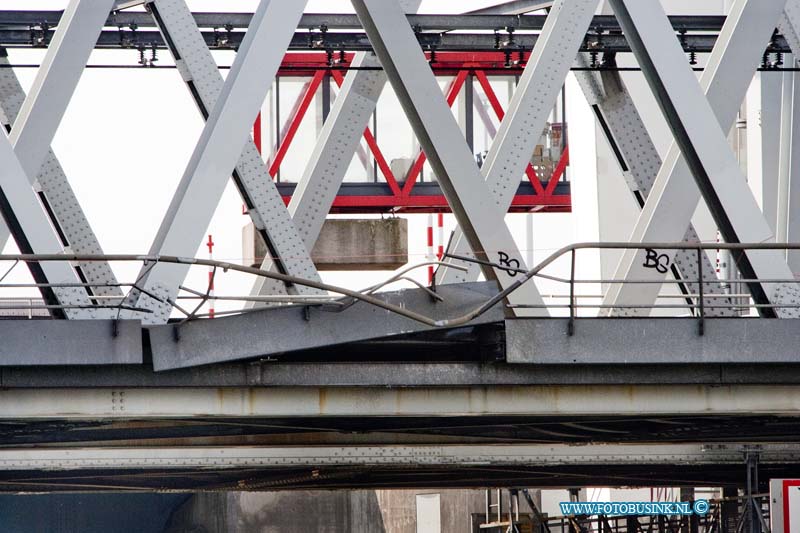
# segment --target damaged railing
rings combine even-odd
[[[0,255],[0,262],[13,261],[13,266],[0,276],[0,289],[17,289],[32,288],[44,290],[62,287],[86,289],[93,307],[146,314],[152,311],[144,307],[129,304],[131,292],[138,291],[161,303],[170,305],[187,320],[206,318],[209,314],[201,312],[203,306],[212,301],[233,301],[322,307],[332,312],[341,311],[358,301],[373,305],[431,327],[458,327],[468,323],[502,302],[512,293],[535,278],[557,283],[564,287],[566,293],[552,295],[550,299],[566,298],[569,302],[538,305],[517,304],[506,308],[541,308],[568,313],[572,323],[581,310],[600,310],[607,314],[628,309],[651,311],[669,309],[691,314],[699,319],[701,334],[703,321],[710,309],[732,309],[743,315],[754,313],[768,317],[775,316],[777,310],[785,308],[800,308],[800,303],[785,303],[749,297],[753,293],[764,294],[755,289],[772,284],[798,286],[799,279],[719,278],[716,272],[704,272],[703,254],[709,251],[729,251],[736,261],[749,252],[767,250],[800,251],[800,243],[784,244],[762,243],[645,243],[637,244],[613,242],[609,243],[577,243],[559,249],[528,270],[473,257],[445,256],[446,259],[479,263],[518,276],[515,282],[467,313],[445,319],[436,319],[378,298],[375,293],[390,284],[401,281],[409,282],[428,293],[433,300],[442,301],[435,286],[425,287],[408,275],[413,270],[430,265],[442,265],[463,270],[462,266],[449,262],[425,262],[402,269],[383,282],[361,290],[356,290],[279,273],[222,261],[172,256],[126,255],[32,254]],[[5,283],[7,279],[17,265],[57,261],[80,262],[139,262],[149,265],[168,263],[210,268],[211,272],[208,287],[196,288],[181,286],[181,292],[175,299],[164,299],[133,282],[112,284],[128,292],[126,296],[101,296],[93,293],[93,289],[112,285],[91,283]],[[642,250],[646,257],[644,268],[656,268],[665,277],[657,279],[580,279],[576,273],[579,252],[586,250]],[[327,293],[319,296],[290,295],[234,296],[214,295],[211,290],[215,276],[220,272],[235,272],[272,279],[288,284],[315,288]],[[636,284],[676,285],[683,289],[681,294],[667,296],[681,299],[681,303],[662,303],[663,297],[649,305],[593,303],[580,300],[595,299],[603,295],[586,296],[578,294],[577,287],[588,284],[609,286]],[[695,250],[698,276],[694,279],[678,278],[670,280],[668,271],[660,261],[662,250]],[[30,313],[35,310],[67,308],[56,304],[37,303],[28,298],[16,296],[10,299],[0,299],[0,310],[19,309]],[[544,271],[556,265],[562,257],[569,260],[568,277],[550,274]],[[727,291],[711,295],[707,289],[711,284],[728,287]],[[252,312],[253,308],[216,312],[216,316]],[[738,286],[747,287],[750,294],[743,294],[731,289]],[[188,310],[181,302],[196,302],[195,306]],[[14,308],[13,300],[27,303]],[[696,294],[686,289],[691,286],[697,286]]]

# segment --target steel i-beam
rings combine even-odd
[[[145,471],[180,470],[222,471],[234,469],[310,468],[344,466],[368,468],[387,467],[391,468],[433,466],[460,468],[495,465],[526,467],[621,465],[741,465],[743,453],[751,446],[745,443],[705,444],[700,443],[638,444],[581,444],[545,444],[446,445],[314,446],[142,447],[40,448],[31,446],[0,450],[0,462],[6,471],[28,471],[71,472],[82,470],[140,469]],[[760,464],[790,464],[800,462],[800,446],[795,443],[772,443],[759,447]],[[14,478],[4,481],[13,486]]]
[[[4,407],[0,415],[0,420],[45,419],[95,420],[100,419],[172,419],[185,417],[228,418],[333,417],[405,417],[486,416],[518,415],[529,416],[634,416],[638,417],[680,414],[686,416],[788,415],[797,416],[800,411],[800,386],[772,384],[757,385],[635,385],[550,385],[480,386],[372,387],[314,386],[292,387],[188,387],[46,388],[0,389],[0,401]],[[125,396],[124,410],[110,400]]]
[[[255,119],[281,63],[288,45],[305,7],[306,2],[301,0],[289,1],[262,0],[256,12],[226,80],[210,113],[200,138],[151,248],[151,255],[164,255],[194,256],[211,219],[228,179],[239,160],[248,137],[250,128]],[[147,290],[169,300],[176,296],[180,285],[188,272],[189,265],[160,264],[143,266],[141,282]],[[171,308],[142,293],[137,293],[137,300],[154,309],[153,315],[145,318],[149,322],[166,322]],[[297,241],[296,246],[303,247],[302,241]]]
[[[544,130],[546,123],[583,41],[582,36],[588,28],[598,4],[597,0],[559,0],[554,3],[541,34],[531,54],[531,58],[525,69],[481,170],[497,207],[504,212],[508,211],[526,167],[530,163],[538,133]],[[437,275],[438,283],[452,283],[477,280],[481,269],[475,263],[465,264],[460,265],[471,268],[467,273],[451,268],[441,268]],[[464,257],[470,255],[470,248],[461,230],[456,228],[447,252]]]
[[[670,27],[670,37],[665,36],[664,23],[667,19],[659,5],[647,2],[635,3],[616,0],[612,4],[662,109],[676,140],[664,161],[632,235],[633,242],[678,241],[683,237],[697,205],[701,191],[726,242],[762,242],[772,238],[772,234],[745,181],[724,134],[732,124],[751,79],[762,57],[754,43],[768,42],[784,4],[783,0],[753,1],[741,0],[734,5],[699,83],[687,63]],[[740,256],[736,262],[745,278],[790,279],[791,273],[780,253],[752,252]],[[649,305],[658,297],[659,283],[629,285],[618,284],[611,287],[604,301],[606,306]],[[663,280],[663,273],[654,268],[642,251],[624,252],[614,278]],[[751,283],[749,286],[758,304],[796,301],[795,288],[784,285]],[[790,315],[790,310],[762,308],[764,315]],[[657,255],[666,254],[671,266],[672,251],[656,251]]]
[[[460,129],[422,52],[400,6],[395,1],[379,0],[353,0],[353,4],[421,145],[429,159],[443,191],[471,247],[479,258],[494,263],[499,263],[499,267],[484,266],[484,273],[488,279],[496,279],[502,288],[511,287],[517,280],[517,272],[502,267],[520,267],[525,264],[504,219],[505,211],[500,209],[494,200],[468,148]],[[544,305],[541,296],[533,283],[526,283],[509,297],[509,303],[538,306]],[[513,308],[512,314],[546,316],[546,309],[537,307],[528,309]]]

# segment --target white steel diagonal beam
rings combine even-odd
[[[151,255],[165,255],[194,256],[200,244],[227,182],[241,155],[253,123],[273,81],[303,12],[306,2],[302,0],[262,0],[255,13],[215,105],[211,111],[197,145],[152,245]],[[190,266],[160,264],[144,266],[141,277],[144,288],[169,299],[175,298]],[[149,322],[165,322],[171,309],[143,293],[138,293],[136,300],[157,311],[145,319]]]
[[[583,70],[576,71],[575,76],[593,110],[623,174],[637,206],[641,209],[650,193],[655,178],[662,164],[662,160],[629,93],[619,72],[609,69],[598,71],[588,70],[590,62],[587,54],[580,54],[578,64]],[[678,250],[675,255],[671,273],[678,280],[698,280],[697,253],[689,250]],[[719,296],[725,292],[720,284],[714,283],[704,286],[704,293],[712,295],[704,302],[708,306],[707,316],[733,316],[736,312],[730,308],[714,308],[713,304],[729,304],[732,300]],[[703,270],[707,278],[714,277],[716,269],[706,254],[702,254]],[[683,238],[684,242],[699,242],[699,237],[691,224]],[[699,294],[697,283],[685,282],[679,287],[689,294]],[[605,66],[613,66],[613,58],[612,63]]]
[[[288,205],[288,210],[308,250],[312,250],[319,236],[328,213],[343,181],[351,161],[347,156],[358,149],[364,131],[368,126],[386,82],[386,75],[379,69],[380,63],[373,53],[359,52],[355,57],[321,131],[313,151]],[[422,0],[403,0],[401,4],[406,13],[416,13]],[[252,290],[253,294],[267,294],[261,277]],[[272,259],[266,257],[261,269],[272,269]]]
[[[313,247],[323,226],[326,216],[344,178],[351,161],[347,154],[354,154],[359,145],[386,82],[386,75],[381,70],[372,70],[380,67],[380,61],[371,53],[357,53],[352,63],[353,69],[349,71],[335,100],[301,178],[298,183],[288,207],[291,215],[309,249]]]
[[[784,10],[778,23],[778,28],[780,32],[786,40],[796,59],[800,50],[800,2],[793,0],[787,0]]]
[[[29,94],[20,106],[9,137],[3,139],[15,152],[15,162],[23,172],[19,175],[11,162],[4,186],[3,216],[20,249],[28,253],[62,253],[64,248],[52,228],[65,229],[45,211],[31,185],[49,154],[51,144],[64,113],[113,4],[113,0],[72,0],[63,14]],[[70,188],[64,179],[50,168],[45,168],[42,188],[48,187],[63,220],[72,218],[75,225],[70,228],[70,234],[81,244],[97,242]],[[88,308],[91,302],[85,289],[55,289],[43,291],[47,303],[59,303],[72,306],[62,314],[70,318],[90,318],[109,313]],[[82,281],[71,266],[65,263],[58,266],[31,266],[32,273],[38,283],[77,283]],[[90,271],[93,281],[113,283],[114,278],[107,264]],[[49,277],[48,272],[57,275],[55,279]],[[31,194],[38,208],[31,202]]]
[[[35,80],[23,105],[9,137],[23,167],[32,180],[37,174],[48,153],[56,132],[83,72],[87,62],[114,4],[114,0],[71,0],[61,19]]]
[[[733,6],[701,78],[701,84],[721,126],[726,131],[732,126],[756,68],[763,55],[753,43],[767,43],[786,0],[770,0],[763,2],[748,2],[740,0]],[[700,198],[700,194],[678,146],[672,144],[653,184],[642,214],[637,222],[631,238],[632,242],[672,242],[680,239],[678,228],[684,225],[680,232],[685,234],[685,230]],[[655,284],[611,285],[603,303],[607,306],[649,306],[656,300],[661,285]],[[645,260],[641,252],[624,251],[613,279],[651,279],[655,281],[663,279],[663,274],[652,268],[644,268]],[[618,309],[601,314],[643,315],[648,312],[642,308]],[[671,268],[674,251],[663,250],[658,255],[666,254]]]
[[[266,243],[270,257],[264,260],[272,264],[275,257],[279,272],[307,279],[319,280],[319,276],[310,257],[310,253],[289,214],[278,190],[252,139],[248,137],[233,173],[234,180],[256,228]],[[182,76],[194,98],[205,119],[218,101],[224,82],[212,55],[189,9],[183,0],[153,0],[148,6],[174,58]],[[272,295],[275,291],[313,293],[317,291],[298,287],[286,287],[281,284],[258,281],[260,285]]]
[[[526,167],[530,162],[539,133],[545,129],[547,119],[556,102],[567,75],[575,60],[598,5],[598,0],[558,0],[554,4],[532,52],[497,134],[481,169],[497,206],[504,212],[508,211]],[[437,282],[442,283],[453,283],[466,280],[473,281],[478,278],[479,268],[473,262],[466,276],[457,269],[443,268],[437,274]],[[461,230],[456,228],[447,253],[463,256],[470,256],[470,249]]]
[[[476,164],[463,136],[404,14],[396,0],[353,0],[353,5],[399,99],[419,141],[429,159],[443,191],[470,246],[480,259],[507,266],[522,267],[524,262],[504,219],[505,211],[498,206]],[[511,304],[540,306],[544,301],[533,283],[526,283],[508,299]],[[518,276],[515,272],[484,265],[484,273],[488,279],[496,279],[502,288],[512,286]],[[511,308],[514,315],[547,315],[546,310]]]
[[[61,254],[64,250],[57,236],[47,222],[47,216],[39,199],[29,182],[26,174],[5,133],[0,133],[0,211],[21,253]],[[89,309],[91,302],[85,288],[73,287],[66,288],[58,287],[41,289],[45,304],[51,306],[51,314],[56,317],[75,318],[102,318],[109,313]],[[73,284],[81,283],[75,271],[68,262],[27,263],[35,282],[41,284]]]
[[[73,253],[80,254],[101,255],[103,251],[70,185],[62,167],[52,150],[48,150],[34,185],[41,188],[41,200],[47,203],[52,213],[51,222],[62,237],[62,241]],[[0,50],[0,120],[7,131],[11,131],[25,99],[24,91],[4,52]],[[108,262],[99,261],[95,262],[82,262],[77,266],[88,283],[95,284],[91,289],[93,294],[104,296],[122,296],[122,291],[117,285],[117,280]],[[8,229],[0,223],[0,242],[5,242],[8,236]]]
[[[379,70],[380,62],[373,54],[361,52],[357,54],[329,113],[308,163],[289,204],[289,211],[309,249],[313,248],[330,207],[343,180],[350,163],[346,156],[355,152],[368,125],[387,80],[385,73]],[[406,13],[416,12],[422,0],[405,0],[402,5]]]
[[[758,63],[754,58],[757,43],[766,43],[783,6],[781,1],[743,0],[734,5],[724,27],[704,76],[713,77],[712,88],[716,83],[726,82],[719,97],[712,99],[707,79],[703,88],[690,67],[661,6],[655,2],[640,2],[628,0],[612,0],[611,4],[636,57],[672,131],[690,176],[694,176],[694,187],[691,179],[679,184],[675,180],[661,192],[654,189],[639,220],[652,217],[651,200],[657,205],[664,201],[663,196],[679,188],[701,192],[726,242],[766,242],[774,237],[746,182],[727,140],[725,132],[741,100],[733,97],[742,95]],[[775,251],[750,251],[737,256],[737,266],[746,279],[790,279],[792,275],[783,255]],[[694,198],[678,198],[680,205],[670,201],[670,206],[684,212],[677,215],[672,211],[668,222],[670,236],[664,241],[677,241],[682,237],[697,203],[696,194]],[[783,284],[750,282],[748,287],[757,304],[782,303],[795,291]],[[638,252],[634,260],[634,272],[656,270],[635,265],[647,265],[645,253]],[[761,308],[764,316],[788,316],[794,313],[786,309]],[[721,57],[736,51],[733,65],[727,64]],[[740,31],[753,32],[744,43]],[[625,291],[639,293],[639,284],[633,292],[627,284]],[[726,73],[734,65],[737,72]]]

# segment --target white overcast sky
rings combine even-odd
[[[146,253],[204,125],[176,70],[95,70],[85,71],[55,139],[53,146],[106,253]],[[570,133],[572,161],[571,175],[576,182],[582,181],[589,197],[575,200],[587,217],[596,216],[596,203],[591,192],[596,186],[594,175],[593,119],[580,92],[568,85]],[[235,188],[228,186],[208,230],[216,239],[215,258],[235,262],[242,261],[241,229],[248,220],[241,213],[241,202]],[[576,224],[574,214],[540,214],[533,217],[535,260],[541,260],[553,249],[577,240],[597,240],[595,224]],[[495,4],[497,0],[423,0],[421,13],[457,13]],[[194,11],[253,11],[257,0],[188,0]],[[424,233],[425,215],[409,217],[411,263],[424,261],[425,247]],[[358,288],[388,277],[388,272],[354,274],[323,274],[326,281]],[[0,0],[1,9],[64,9],[68,0]],[[95,51],[89,63],[136,63],[136,51]],[[347,0],[309,0],[307,12],[343,12],[353,10]],[[218,281],[217,293],[247,293],[250,282],[231,275]],[[509,221],[521,250],[527,249],[525,216],[510,216]],[[43,55],[42,50],[11,50],[10,56],[13,63],[38,63]],[[35,69],[21,68],[15,70],[27,89],[36,74]],[[310,141],[290,155],[301,168],[304,156],[312,147]],[[193,272],[190,282],[193,287],[202,287],[205,282],[205,272]],[[135,269],[119,267],[118,275],[128,281],[135,273]],[[220,64],[231,64],[233,53],[215,54]],[[407,139],[397,139],[399,155],[409,151]],[[391,154],[393,140],[384,133],[382,148]],[[159,64],[169,64],[168,54],[162,51]],[[208,251],[200,244],[197,256],[206,257]],[[453,217],[447,215],[446,226],[453,227]],[[10,243],[5,250],[10,253],[17,249]],[[592,267],[588,275],[597,275],[596,268]],[[418,279],[423,280],[425,272],[419,271]]]

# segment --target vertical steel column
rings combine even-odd
[[[281,132],[281,137],[274,153],[270,160],[269,169],[270,175],[276,179],[279,175],[280,167],[300,127],[302,121],[316,96],[318,90],[326,75],[324,70],[317,70],[310,80],[306,81],[290,112],[285,125]]]
[[[790,135],[788,150],[788,166],[786,180],[787,188],[784,201],[784,215],[781,220],[784,242],[800,242],[800,76],[796,73],[791,73],[792,81],[791,113]],[[797,276],[800,272],[800,251],[791,250],[787,252],[787,261],[793,273]],[[800,64],[795,60],[795,65]]]
[[[305,7],[306,2],[302,0],[262,0],[255,13],[232,67],[206,122],[205,127],[152,246],[151,255],[163,255],[194,256],[207,228],[220,197],[249,137],[250,130],[279,67]],[[142,273],[142,286],[156,293],[173,299],[188,270],[188,265],[144,265]],[[147,322],[165,322],[171,310],[143,293],[139,293],[137,299],[144,305],[154,309],[155,313],[147,318]],[[253,146],[254,161],[262,164]]]
[[[515,283],[518,273],[512,269],[522,267],[524,262],[504,219],[505,212],[495,202],[466,144],[454,116],[441,95],[441,90],[400,7],[396,2],[387,0],[352,0],[355,9],[414,130],[435,172],[441,187],[468,241],[478,258],[498,264],[495,268],[484,265],[484,273],[488,279],[496,279],[501,287],[508,287]],[[543,305],[543,301],[534,284],[526,283],[508,299],[512,304]],[[516,309],[511,310],[511,314],[543,316],[547,314],[545,309]]]
[[[723,237],[728,242],[761,242],[769,240],[773,236],[744,179],[717,117],[688,63],[660,4],[630,0],[610,0],[616,15],[652,89],[697,185],[706,201]],[[764,251],[741,253],[737,258],[739,269],[746,278],[786,279],[792,275],[780,253]],[[757,304],[779,303],[788,287],[752,282],[747,284]],[[763,308],[759,310],[763,316],[789,316],[789,310]],[[754,25],[752,20],[734,16],[734,28],[749,28]],[[747,5],[763,6],[769,2],[742,0],[738,15],[745,14]],[[738,79],[751,72],[742,68],[742,58],[737,56]],[[690,213],[678,221],[682,228],[679,235],[684,233],[690,217]],[[764,9],[776,19],[782,3],[778,0],[772,11]],[[727,23],[720,38],[724,45],[726,30],[732,31]],[[722,65],[709,61],[712,68]],[[647,215],[647,204],[642,216]],[[753,48],[753,40],[747,44]]]
[[[738,504],[739,492],[736,487],[722,487],[722,494],[723,500],[720,506],[720,533],[735,533],[738,519]]]
[[[776,216],[779,167],[779,150],[781,138],[782,78],[780,74],[765,72],[757,72],[747,92],[745,104],[747,126],[746,131],[746,170],[747,180],[757,202],[773,232],[776,230]]]
[[[504,213],[508,211],[526,167],[530,163],[534,148],[560,93],[567,75],[575,60],[598,4],[598,0],[558,0],[554,4],[532,52],[528,63],[510,102],[509,107],[481,169],[495,204]],[[471,269],[465,274],[455,269],[443,267],[437,270],[437,283],[452,283],[477,279],[480,269],[474,264],[461,264]],[[469,247],[459,227],[455,232],[450,242],[448,253],[464,256],[470,255]]]
[[[487,108],[483,103],[478,93],[478,88],[473,83],[473,100],[475,103],[475,108],[487,133],[488,137],[493,139],[497,134],[497,129],[494,124]]]
[[[459,99],[459,122],[465,137],[466,141],[471,153],[475,154],[474,145],[474,74],[470,71],[466,77],[463,91]]]
[[[775,230],[776,242],[787,242],[788,214],[788,201],[791,177],[792,141],[795,109],[793,104],[795,88],[795,72],[782,72],[781,77],[781,94],[780,109],[781,113],[778,148],[778,164],[775,213]],[[790,66],[794,66],[795,62],[792,54],[787,54],[784,59],[785,63]]]
[[[697,515],[682,516],[681,533],[699,533],[699,525],[697,519]],[[684,502],[695,502],[695,489],[690,487],[680,487],[679,492],[679,501]]]
[[[720,129],[727,131],[732,125],[763,52],[753,43],[768,43],[784,4],[783,0],[748,1],[739,0],[732,8],[700,81],[700,90],[682,52],[678,63],[674,34],[667,40],[650,46],[661,48],[672,63],[668,65],[655,65],[666,71],[659,74],[671,89],[682,92],[681,96],[672,95],[664,89],[656,91],[660,103],[665,103],[665,98],[672,98],[685,107],[682,112],[694,115],[698,109],[712,107],[713,122],[697,130],[676,124],[678,130],[687,130],[692,136],[705,135],[715,139],[711,152],[717,152],[717,163],[727,166],[711,171],[711,177],[716,180],[723,174],[734,175],[737,181],[735,194],[731,185],[727,185],[726,203],[731,196],[743,204],[728,210],[726,215],[715,200],[717,225],[729,216],[749,218],[741,209],[754,207],[752,195],[743,180],[736,161],[727,143],[723,149],[717,135]],[[678,241],[684,236],[700,196],[691,171],[677,144],[673,144],[657,176],[631,238],[635,242]],[[603,304],[608,305],[651,305],[658,296],[660,285],[653,283],[610,287]],[[662,280],[664,274],[653,268],[645,268],[645,254],[640,251],[625,251],[614,275],[615,279],[643,279]],[[723,234],[724,238],[742,238],[746,241],[759,241],[770,238],[771,232],[745,232],[737,237],[727,227]],[[658,17],[651,14],[648,20],[658,27]],[[696,101],[696,92],[706,93],[701,103]],[[683,84],[690,83],[689,87],[679,87],[675,79],[681,79]],[[676,114],[666,113],[667,119],[675,122]],[[674,252],[662,251],[668,255],[670,267]],[[763,222],[760,212],[751,214]],[[752,230],[757,226],[742,222]],[[643,66],[649,64],[646,60],[640,60]],[[654,42],[654,38],[647,36],[648,42]],[[681,141],[687,137],[681,132]],[[633,310],[626,314],[638,314]]]
[[[797,73],[784,73],[792,77],[792,84],[791,111],[789,129],[788,149],[785,155],[787,161],[786,192],[784,212],[779,229],[778,239],[784,231],[783,237],[786,242],[797,242],[800,238],[800,80]],[[792,66],[798,66],[800,55],[800,2],[790,0],[785,7],[784,12],[778,25],[778,29],[787,41],[792,51]],[[800,251],[789,251],[786,256],[790,267],[794,273],[800,274]]]
[[[233,171],[233,178],[255,227],[267,246],[271,260],[276,257],[279,272],[310,279],[320,279],[308,252],[260,155],[260,150],[252,140],[248,139]],[[209,112],[218,100],[224,81],[191,13],[183,0],[153,0],[148,6],[204,119],[208,118]],[[262,289],[271,294],[288,292],[282,283],[260,277]],[[312,290],[305,291],[298,287],[296,292],[316,292]]]
[[[321,130],[322,125],[327,121],[331,107],[331,84],[332,78],[330,74],[326,73],[321,85],[321,110],[320,119],[318,123],[318,131]]]

